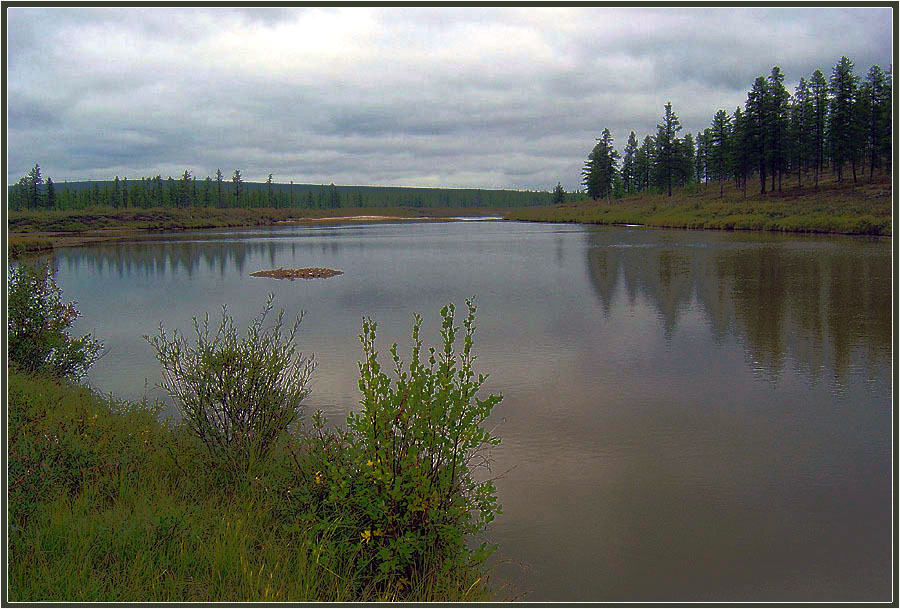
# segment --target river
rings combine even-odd
[[[440,306],[474,296],[478,307],[477,368],[491,375],[486,389],[504,394],[491,419],[503,441],[492,453],[502,513],[486,534],[499,547],[493,581],[505,586],[500,597],[536,601],[890,601],[892,535],[891,240],[502,222],[418,222],[402,221],[208,231],[57,250],[58,283],[83,313],[75,330],[94,330],[107,349],[88,379],[95,388],[129,399],[166,399],[157,388],[160,369],[142,335],[155,333],[159,325],[190,331],[190,317],[219,311],[223,303],[241,324],[259,311],[269,291],[289,313],[305,310],[300,346],[319,362],[306,412],[321,409],[335,423],[356,407],[361,316],[377,319],[382,355],[393,340],[408,346],[413,312],[423,314],[425,343],[436,344]],[[344,274],[326,279],[286,281],[248,276],[256,270],[307,266],[341,269]]]

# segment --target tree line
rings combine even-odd
[[[35,164],[31,170],[9,189],[9,210],[57,209],[66,210],[105,207],[117,209],[182,208],[193,206],[223,208],[288,208],[329,209],[404,206],[423,208],[452,207],[512,207],[548,204],[551,200],[551,193],[543,191],[356,186],[348,186],[275,183],[272,173],[264,183],[244,181],[240,170],[236,169],[228,180],[219,169],[215,175],[197,180],[187,168],[176,180],[170,176],[164,179],[159,175],[132,180],[116,176],[114,180],[55,183],[51,178],[43,179],[39,164]]]
[[[646,135],[640,142],[632,130],[621,155],[616,149],[609,129],[604,129],[586,160],[582,174],[586,192],[594,201],[644,192],[664,192],[671,196],[673,187],[718,182],[721,197],[729,180],[747,196],[748,182],[758,181],[760,194],[782,189],[785,179],[795,180],[798,188],[808,185],[818,188],[820,176],[828,169],[840,184],[851,176],[854,183],[865,173],[871,181],[877,170],[890,171],[892,144],[891,73],[874,64],[863,80],[854,73],[854,63],[845,56],[833,66],[829,80],[818,68],[808,79],[802,77],[792,95],[784,86],[785,75],[778,66],[773,67],[769,75],[756,78],[744,104],[730,113],[723,109],[717,111],[709,126],[695,136],[689,133],[679,138],[680,121],[670,102],[665,104],[663,118],[654,135]]]

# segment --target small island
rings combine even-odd
[[[292,281],[298,278],[304,279],[323,278],[327,278],[344,273],[342,271],[318,267],[306,267],[297,269],[287,269],[281,268],[270,270],[263,270],[249,274],[255,277],[269,277],[279,279],[288,279]]]

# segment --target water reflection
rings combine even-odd
[[[694,234],[643,230],[614,233],[607,231],[588,231],[586,255],[589,278],[606,316],[623,296],[631,307],[641,298],[657,310],[666,339],[670,340],[686,310],[699,305],[717,342],[733,335],[745,348],[749,365],[771,381],[779,380],[788,362],[815,382],[827,371],[839,384],[858,368],[870,374],[888,369],[891,344],[891,311],[890,252],[884,243],[865,239],[826,239],[765,235],[729,236],[705,235],[700,243]]]
[[[241,274],[257,269],[245,269],[247,260],[267,261],[271,268],[275,266],[280,255],[289,250],[293,259],[300,255],[319,254],[338,255],[342,245],[336,240],[294,240],[288,241],[276,239],[253,240],[233,239],[207,240],[153,240],[133,242],[111,243],[95,248],[75,248],[67,249],[64,256],[57,256],[58,264],[70,272],[80,268],[89,268],[100,273],[109,272],[117,275],[119,279],[138,277],[148,278],[185,274],[190,278],[203,265],[206,274],[211,274],[222,278],[236,270]]]

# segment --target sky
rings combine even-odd
[[[687,134],[707,128],[717,110],[742,106],[754,79],[780,65],[789,91],[819,68],[827,77],[842,54],[852,59],[861,78],[874,63],[888,70],[892,62],[892,8],[802,7],[619,7],[484,7],[174,8],[152,7],[89,8],[63,7],[6,7],[7,180],[13,184],[36,163],[55,181],[181,175],[187,168],[199,180],[221,169],[227,180],[239,168],[246,181],[264,181],[271,172],[276,182],[550,190],[560,181],[567,190],[579,189],[585,159],[604,128],[609,129],[620,152],[633,129],[639,140],[654,132],[669,101]]]

